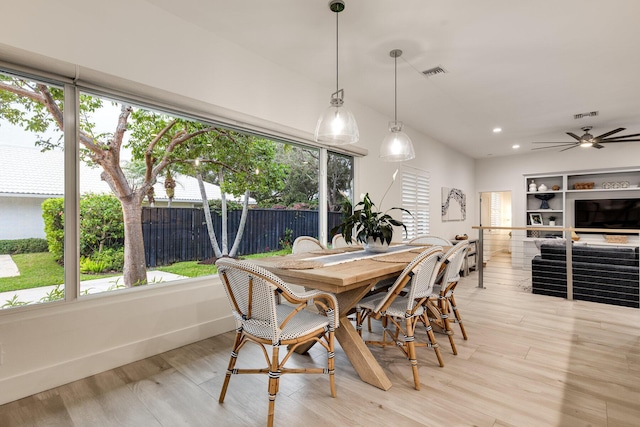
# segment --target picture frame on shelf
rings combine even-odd
[[[529,216],[531,225],[543,225],[542,216],[541,214],[537,213],[530,213]]]

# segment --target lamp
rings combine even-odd
[[[336,91],[331,96],[330,105],[320,117],[318,120],[315,132],[315,141],[322,142],[332,145],[342,145],[356,143],[359,139],[359,132],[357,124],[353,115],[344,105],[344,89],[339,89],[338,78],[339,74],[338,57],[338,14],[345,9],[345,5],[343,0],[333,0],[329,2],[329,9],[336,14]]]
[[[404,123],[397,121],[397,58],[402,55],[402,51],[398,49],[390,50],[390,56],[394,58],[395,73],[394,100],[394,121],[389,122],[389,129],[390,133],[385,137],[380,148],[380,158],[385,161],[403,161],[413,159],[415,154],[412,142],[408,135],[401,130]]]

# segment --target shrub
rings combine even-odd
[[[98,262],[86,257],[81,257],[80,262],[80,273],[93,273],[95,274],[100,273],[106,270],[107,266],[105,262]]]
[[[5,240],[0,240],[0,254],[9,254],[11,255],[16,254],[33,253],[48,252],[48,245],[46,239],[36,238],[29,238],[27,239]]]
[[[114,248],[107,248],[100,252],[94,253],[91,258],[94,261],[98,263],[104,263],[105,267],[105,270],[122,271],[124,264],[124,247],[116,249]]]
[[[283,237],[279,242],[282,249],[291,249],[293,241],[293,230],[286,227],[285,232]]]
[[[116,250],[124,246],[124,229],[122,209],[120,203],[115,196],[103,194],[98,195],[88,194],[82,197],[80,201],[80,256],[90,258],[97,252],[102,252],[106,249],[111,248]],[[63,260],[64,226],[64,198],[59,198],[45,200],[42,205],[42,209],[47,243],[49,250],[57,261]]]
[[[53,255],[55,260],[59,261],[63,259],[64,227],[64,199],[62,198],[46,199],[42,204],[42,213],[44,222],[44,226],[49,252]]]
[[[216,199],[214,200],[210,200],[209,203],[210,210],[219,214],[221,214],[222,210],[222,203],[221,199]],[[227,200],[227,211],[242,210],[243,208],[242,203],[234,201]]]

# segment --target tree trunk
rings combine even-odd
[[[250,194],[249,190],[246,190],[244,197],[243,205],[243,209],[240,222],[237,230],[235,239],[234,244],[229,254],[231,257],[235,257],[236,254],[243,235],[243,232],[245,227],[248,210],[249,193]]]
[[[146,270],[146,265],[141,215],[142,213],[142,205],[134,198],[121,199],[124,221],[124,232],[125,236],[124,249],[124,266],[123,273],[125,286],[129,287],[146,284],[147,283]]]
[[[221,191],[221,229],[222,251],[223,255],[229,255],[228,246],[228,224],[227,205],[226,194],[222,190],[222,186],[224,182],[224,175],[223,170],[220,170],[218,174],[219,179],[219,183]]]
[[[219,249],[213,225],[207,197],[201,172],[196,174],[199,186],[202,200],[204,213],[210,240],[214,253],[215,257],[218,258],[222,257],[222,254]]]

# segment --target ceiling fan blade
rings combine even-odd
[[[635,142],[640,141],[640,139],[606,139],[608,140],[598,141],[601,143],[607,143],[626,142]]]
[[[627,128],[618,128],[600,135],[595,137],[594,140],[598,141],[616,133],[620,132],[625,130]]]
[[[572,137],[578,141],[582,140],[581,139],[580,137],[575,134],[571,132],[566,132],[566,134]]]
[[[556,141],[558,142],[548,141],[535,141],[531,143],[544,144],[575,144],[575,142],[562,142]]]
[[[604,148],[604,146],[598,143],[595,143],[591,146],[598,149]]]
[[[553,148],[562,147],[567,147],[567,145],[571,145],[572,146],[577,144],[571,143],[561,143],[563,144],[543,147],[532,148],[532,150],[537,150]],[[572,148],[574,147],[570,147],[568,148]]]
[[[574,148],[581,146],[578,144],[576,144],[572,146],[564,149],[562,150],[560,150],[560,152],[564,151]]]
[[[640,134],[631,134],[627,135],[623,135],[615,136],[610,138],[604,139],[607,140],[613,140],[624,139],[632,137],[639,137],[640,135]]]

